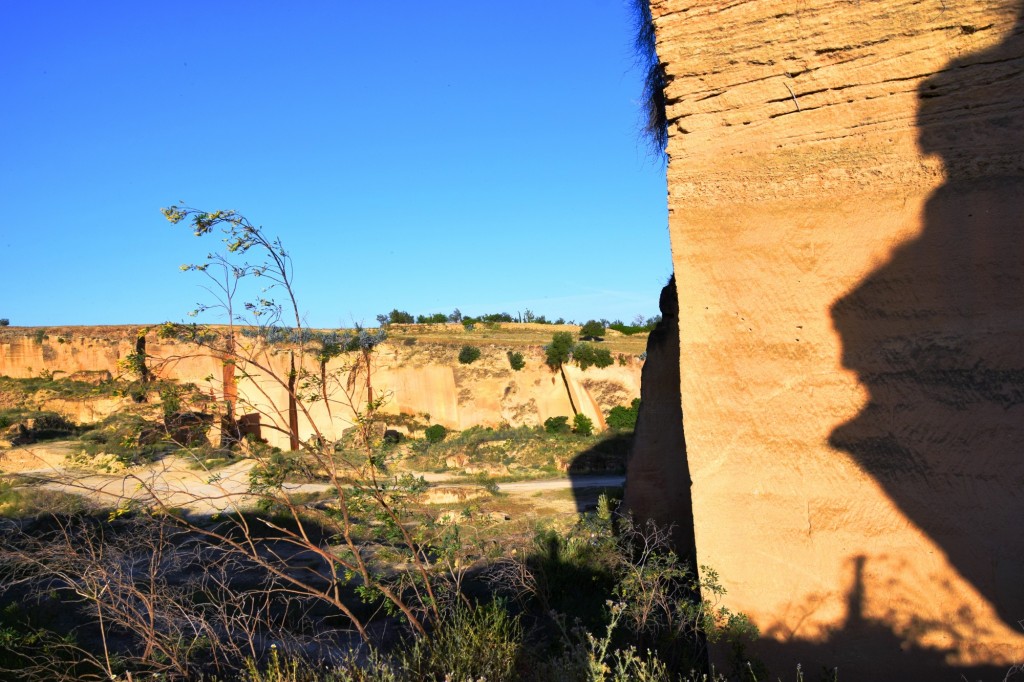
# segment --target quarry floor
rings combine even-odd
[[[194,514],[212,514],[243,509],[256,501],[249,493],[249,475],[255,464],[254,460],[244,459],[213,470],[203,469],[187,457],[168,455],[151,464],[109,473],[81,467],[69,458],[79,444],[74,442],[46,442],[0,450],[0,470],[27,485],[34,485],[84,496],[100,507],[119,508],[132,501],[147,503],[159,499],[162,504]],[[430,504],[456,506],[475,499],[486,498],[500,507],[549,515],[571,514],[594,506],[600,491],[622,487],[623,475],[579,475],[497,483],[497,490],[488,492],[482,485],[450,472],[410,472],[425,479],[430,486],[424,498]],[[331,494],[331,485],[324,483],[286,483],[285,488],[291,495],[312,497]]]

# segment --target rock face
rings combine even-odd
[[[807,669],[837,665],[845,679],[960,679],[957,668],[1018,663],[1024,642],[1018,623],[1024,616],[1024,270],[1024,47],[1019,0],[958,3],[945,0],[767,0],[723,3],[706,0],[653,0],[651,8],[667,84],[670,232],[679,294],[681,403],[685,417],[698,560],[720,572],[730,607],[749,613],[768,637],[755,649],[784,677],[798,660]]]
[[[661,321],[649,336],[646,360],[642,374],[641,403],[628,463],[628,480],[623,501],[625,506],[636,518],[653,521],[661,527],[672,527],[672,539],[676,552],[693,566],[696,562],[690,490],[691,484],[686,453],[680,392],[679,355],[679,322],[676,286],[674,276],[663,289],[660,299]]]
[[[540,425],[548,417],[573,414],[566,385],[578,410],[590,418],[598,431],[605,427],[604,413],[639,396],[642,363],[637,357],[624,357],[622,363],[581,371],[577,366],[565,367],[566,381],[546,367],[541,347],[521,348],[527,364],[520,372],[511,370],[505,347],[483,345],[481,358],[469,366],[457,363],[458,346],[420,343],[411,346],[389,342],[381,345],[373,356],[373,388],[376,395],[386,395],[383,415],[412,415],[459,431],[476,425]],[[193,383],[221,400],[224,364],[205,350],[189,344],[158,338],[154,331],[140,337],[134,328],[64,328],[23,332],[9,330],[0,335],[0,375],[25,378],[52,371],[57,377],[124,375],[123,359],[139,350],[139,338],[148,340],[143,347],[152,377]],[[237,368],[238,412],[259,415],[260,423],[248,423],[248,429],[258,430],[273,446],[289,447],[286,385],[272,380],[266,372],[250,369],[247,377]],[[329,416],[322,401],[307,404],[311,417],[332,438],[353,425],[353,412],[347,405],[335,403]],[[106,400],[104,404],[52,401],[50,407],[79,421],[101,419],[118,407],[119,401]],[[283,346],[259,358],[280,377],[288,376],[290,355]],[[314,435],[309,421],[301,412],[298,416],[300,440]],[[309,353],[296,359],[309,371],[317,370]],[[334,372],[350,359],[341,356],[330,363],[327,371]],[[359,391],[357,400],[365,400],[365,393]],[[337,392],[331,400],[341,400]]]

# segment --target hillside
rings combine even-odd
[[[614,406],[627,404],[639,395],[641,367],[646,335],[625,336],[611,330],[600,346],[608,349],[616,360],[610,367],[582,370],[572,365],[565,366],[565,381],[544,364],[543,346],[555,331],[578,331],[578,327],[506,323],[481,325],[469,331],[460,325],[393,325],[387,341],[377,347],[372,357],[372,387],[376,395],[385,397],[379,411],[391,427],[402,432],[409,417],[459,430],[475,426],[538,426],[551,416],[573,415],[575,409],[590,418],[598,431],[604,428],[604,415]],[[207,349],[175,339],[159,338],[154,326],[130,326],[25,328],[11,327],[0,330],[0,376],[23,379],[37,377],[80,380],[87,385],[118,379],[138,379],[128,368],[128,359],[143,349],[151,386],[145,397],[90,390],[74,396],[43,390],[33,398],[31,407],[57,412],[77,423],[94,423],[144,397],[151,404],[163,400],[156,384],[162,380],[178,386],[193,384],[206,401],[191,407],[204,412],[221,409],[224,363]],[[261,370],[237,366],[238,384],[237,416],[259,414],[260,435],[276,446],[287,447],[287,388],[280,378],[288,376],[290,358],[296,354],[300,375],[318,370],[310,348],[284,344],[252,350],[260,356]],[[300,420],[299,437],[305,440],[313,435],[312,421],[325,437],[336,438],[354,423],[354,408],[362,407],[363,394],[330,393],[328,402],[311,400]],[[325,373],[348,379],[350,389],[360,371],[348,353],[328,362]],[[459,351],[465,344],[480,348],[480,358],[469,365],[458,362]],[[517,372],[510,366],[508,352],[521,352],[526,365]]]

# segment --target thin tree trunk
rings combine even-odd
[[[290,369],[288,377],[288,410],[290,445],[290,450],[295,451],[299,450],[299,435],[298,414],[295,391],[297,376],[295,365],[295,356],[294,351],[290,351]]]
[[[560,365],[559,369],[567,394],[573,413],[574,417],[579,413],[574,403],[568,381],[564,371],[564,366]]]

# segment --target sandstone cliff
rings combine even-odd
[[[761,1],[654,0],[650,3],[667,84],[669,221],[680,308],[680,371],[698,558],[723,576],[730,606],[749,613],[769,638],[759,651],[778,665],[838,665],[844,679],[961,679],[943,666],[1003,665],[1021,657],[1024,592],[1022,576],[1024,496],[1024,51],[1019,0]],[[652,497],[666,496],[650,482]]]
[[[382,344],[374,355],[372,382],[377,395],[388,396],[381,411],[386,415],[412,414],[460,431],[475,425],[540,425],[548,417],[574,414],[562,378],[545,367],[542,347],[515,347],[525,355],[526,368],[513,372],[506,355],[508,345],[480,343],[481,359],[466,366],[456,361],[460,345],[436,343],[405,343],[399,341]],[[45,330],[11,330],[0,333],[0,374],[16,378],[36,376],[45,371],[64,377],[76,372],[108,371],[116,376],[125,372],[120,362],[137,348],[137,327],[85,328],[70,327]],[[639,394],[642,363],[636,356],[623,356],[623,362],[604,368],[590,368],[584,372],[572,365],[565,368],[574,406],[593,421],[597,430],[604,428],[604,414],[616,405],[627,404]],[[223,362],[191,344],[160,338],[152,331],[145,335],[148,365],[157,378],[193,383],[220,399]],[[261,413],[262,433],[273,445],[288,447],[287,388],[264,372],[250,369],[248,378],[239,367],[240,410]],[[119,407],[118,400],[82,402],[64,401],[48,406],[77,421],[96,421]],[[329,417],[322,402],[309,404],[312,419],[332,438],[353,424],[353,413],[349,405],[335,404]],[[266,354],[267,365],[280,377],[288,375],[290,358],[285,345]],[[308,419],[300,417],[300,439],[312,435]],[[328,364],[328,372],[338,369],[348,360],[342,356]],[[298,361],[315,370],[308,357]]]
[[[671,527],[674,547],[679,556],[695,565],[691,487],[686,451],[680,391],[679,356],[679,321],[675,281],[674,276],[663,289],[660,299],[661,321],[649,337],[646,361],[642,372],[641,403],[627,466],[629,475],[623,501],[626,508],[637,518],[653,521],[661,527]]]

